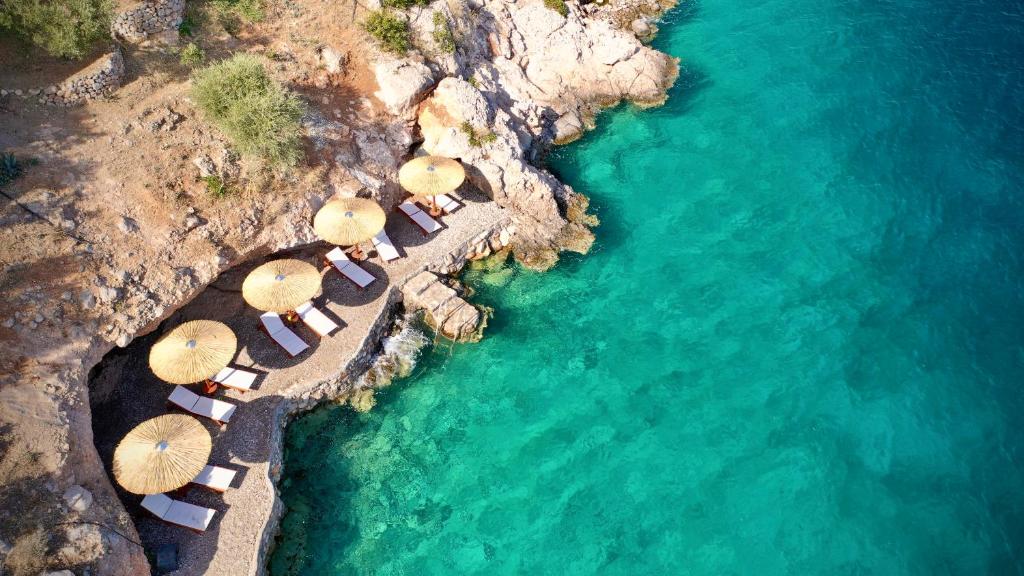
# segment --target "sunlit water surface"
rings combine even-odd
[[[668,17],[655,46],[683,58],[682,75],[666,106],[656,110],[615,109],[587,139],[555,152],[551,168],[592,199],[602,221],[595,250],[584,258],[570,257],[546,275],[513,269],[468,275],[478,301],[497,310],[483,343],[427,349],[415,374],[382,393],[372,413],[323,407],[288,428],[283,498],[289,509],[271,565],[273,575],[312,574],[692,574],[1019,574],[1024,571],[1024,346],[1024,204],[1024,19],[1019,1],[706,0],[681,6]]]

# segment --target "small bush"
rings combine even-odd
[[[200,26],[195,12],[192,8],[187,8],[182,20],[178,28],[179,36],[184,37],[191,37],[194,35],[194,31]]]
[[[114,0],[65,0],[59,1],[37,0],[2,0],[0,4],[0,27],[40,47],[51,55],[64,58],[78,59],[84,57],[92,44],[101,39],[109,37],[109,28],[114,4]]]
[[[479,84],[475,77],[476,76],[471,76],[466,79],[467,83],[468,83],[475,88],[479,89]]]
[[[408,9],[414,6],[426,6],[430,4],[430,0],[382,0],[380,5],[384,8]]]
[[[189,43],[186,47],[181,50],[179,58],[181,64],[190,68],[197,68],[202,64],[205,58],[205,52],[194,43]]]
[[[568,14],[568,8],[564,0],[543,0],[546,7],[560,14],[561,16],[566,17]]]
[[[465,121],[460,125],[460,130],[467,135],[469,144],[473,147],[481,147],[485,144],[493,143],[497,139],[497,135],[492,131],[488,131],[484,133],[478,133],[476,129],[467,121]]]
[[[241,54],[197,71],[193,77],[192,95],[207,119],[225,133],[237,150],[243,154],[262,158],[273,165],[290,166],[297,162],[300,156],[301,118],[305,110],[300,100],[270,78],[262,64],[255,56]]]
[[[21,175],[23,169],[16,157],[12,154],[5,154],[0,155],[0,186],[6,185]]]
[[[369,13],[363,25],[365,30],[376,39],[384,50],[398,54],[405,54],[409,48],[409,32],[407,22],[396,16],[386,9],[381,9]]]
[[[206,183],[207,193],[212,197],[216,199],[221,199],[231,194],[233,191],[222,178],[216,175],[212,175],[201,178]]]
[[[211,5],[217,12],[220,16],[232,15],[246,22],[258,22],[264,19],[264,5],[263,0],[212,0]]]
[[[447,18],[442,12],[438,11],[433,14],[433,22],[434,28],[433,33],[433,37],[439,48],[443,53],[453,54],[456,50],[456,42]]]

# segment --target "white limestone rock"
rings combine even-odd
[[[379,89],[374,95],[382,101],[391,113],[404,117],[411,113],[415,105],[419,103],[434,82],[433,72],[425,64],[411,60],[386,60],[375,65],[374,70]]]

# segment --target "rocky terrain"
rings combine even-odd
[[[643,105],[660,104],[676,76],[677,62],[640,42],[654,31],[649,22],[664,6],[631,0],[605,5],[568,3],[565,17],[538,0],[451,0],[407,11],[415,49],[401,58],[380,51],[358,26],[364,7],[324,0],[269,2],[265,19],[230,33],[207,22],[197,34],[210,59],[244,51],[264,56],[272,74],[307,102],[305,160],[295,169],[277,172],[238,156],[219,132],[205,123],[188,96],[188,70],[177,63],[178,40],[172,33],[123,38],[124,81],[112,94],[63,108],[17,94],[64,82],[50,73],[64,65],[36,67],[23,60],[0,75],[0,150],[31,159],[21,177],[4,187],[0,225],[2,375],[0,379],[0,511],[0,551],[6,564],[94,574],[142,574],[149,570],[135,527],[113,488],[93,443],[93,419],[108,415],[90,413],[89,374],[106,353],[152,331],[228,269],[257,257],[315,242],[310,222],[315,211],[332,195],[373,197],[388,209],[401,200],[396,168],[418,148],[463,160],[471,185],[509,213],[515,235],[507,239],[519,261],[540,269],[554,264],[560,250],[586,251],[592,239],[586,200],[537,165],[549,144],[572,140],[592,124],[596,110],[624,99]],[[433,38],[435,11],[445,15],[457,40],[454,54],[438,51]],[[190,2],[151,2],[125,7],[174,22],[164,8]],[[432,289],[446,306],[463,307],[429,277],[410,296]],[[216,176],[231,187],[223,198],[209,194],[203,176]],[[454,274],[460,262],[423,262],[431,270]],[[451,332],[466,333],[467,318],[459,318]],[[272,534],[274,525],[252,527]]]

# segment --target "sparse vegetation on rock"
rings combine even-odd
[[[60,1],[34,0],[4,0],[0,5],[0,30],[5,30],[38,46],[50,54],[58,57],[76,59],[84,57],[92,44],[101,39],[109,37],[109,28],[114,4],[113,0],[64,0]]]
[[[363,25],[365,30],[377,40],[382,49],[397,54],[405,54],[409,48],[409,32],[407,22],[385,8],[369,13]]]
[[[435,12],[433,15],[433,37],[440,51],[444,53],[451,54],[456,51],[456,44],[454,36],[447,18],[442,12]]]
[[[566,17],[568,14],[568,8],[564,0],[543,0],[546,7],[560,14],[561,16]]]
[[[381,0],[381,6],[385,8],[407,9],[416,6],[426,6],[430,4],[430,0]]]
[[[244,155],[258,157],[275,166],[292,166],[300,157],[301,118],[305,110],[302,102],[269,76],[261,61],[255,56],[241,54],[199,70],[194,74],[192,92],[197,105],[208,120],[225,133],[238,151]]]
[[[477,148],[493,142],[497,139],[497,135],[492,131],[480,132],[475,129],[470,122],[466,121],[460,125],[460,130],[467,135],[468,139],[470,145]]]
[[[206,185],[207,191],[210,196],[217,199],[223,198],[231,194],[231,190],[225,181],[220,176],[214,175],[209,175],[202,178]]]

